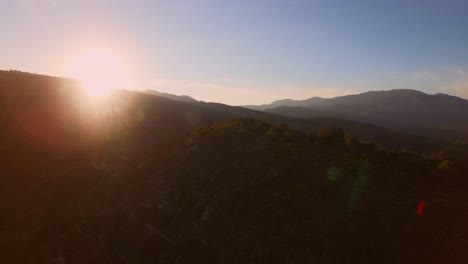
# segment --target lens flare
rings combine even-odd
[[[83,87],[91,98],[99,98],[108,95],[113,89],[130,89],[133,83],[132,72],[127,63],[118,55],[109,51],[103,50],[95,50],[91,51],[83,52],[71,59],[67,69],[67,74],[71,77],[79,79],[81,82]]]

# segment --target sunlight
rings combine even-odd
[[[115,89],[129,89],[132,87],[133,81],[131,70],[128,64],[123,61],[121,57],[107,50],[91,50],[93,51],[82,52],[71,59],[67,68],[67,74],[71,77],[79,79],[90,97],[94,99],[100,99],[108,94]]]

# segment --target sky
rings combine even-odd
[[[331,97],[373,90],[414,89],[429,93],[444,93],[468,98],[468,1],[446,0],[435,1],[399,0],[366,0],[360,1],[306,0],[211,0],[131,0],[0,0],[0,70],[13,69],[51,75],[68,77],[64,64],[83,49],[103,48],[111,50],[131,67],[135,82],[133,90],[151,89],[176,94],[188,94],[199,100],[220,102],[235,105],[268,103],[281,98],[303,99],[315,96]]]

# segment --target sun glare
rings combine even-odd
[[[118,55],[108,51],[100,51],[99,50],[84,52],[79,54],[71,60],[68,66],[68,75],[81,81],[83,86],[91,98],[100,98],[107,95],[114,89],[130,89],[133,83],[131,71],[130,67]]]

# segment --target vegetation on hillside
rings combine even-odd
[[[352,140],[338,129],[324,128],[318,133],[306,133],[256,120],[235,119],[204,127],[171,144],[151,151],[151,156],[122,156],[110,151],[95,159],[85,157],[70,159],[56,155],[45,156],[32,152],[19,153],[11,159],[23,161],[20,167],[12,163],[2,164],[2,170],[11,173],[3,176],[3,192],[8,201],[3,201],[0,241],[5,253],[0,260],[6,263],[81,263],[85,262],[136,263],[337,263],[349,262],[370,263],[406,263],[421,261],[426,263],[459,262],[464,260],[466,244],[464,221],[466,209],[463,174],[456,165],[440,166],[446,157],[442,155],[424,156],[408,153],[383,151],[371,144]],[[417,214],[417,207],[423,201],[426,205],[423,214]]]

